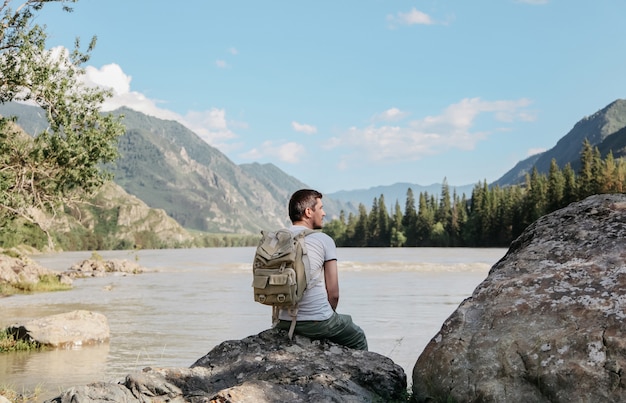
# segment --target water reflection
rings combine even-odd
[[[5,353],[0,361],[0,374],[12,374],[10,386],[18,386],[17,391],[27,390],[32,391],[38,388],[42,388],[49,394],[58,394],[59,390],[100,380],[107,366],[107,358],[109,354],[109,343],[83,347],[76,347],[72,349],[54,349],[43,351]]]

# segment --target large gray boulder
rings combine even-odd
[[[492,267],[488,276],[445,322],[440,331],[429,343],[415,365],[413,373],[413,397],[416,401],[548,402],[626,402],[626,277],[626,195],[594,195],[541,218],[533,224],[513,243],[505,256]]]
[[[33,341],[41,345],[58,348],[71,348],[75,346],[83,346],[103,343],[109,341],[110,335],[110,331],[107,318],[102,314],[94,312],[82,310],[77,310],[69,312],[17,323],[10,326],[6,329],[8,333],[13,335],[18,339]]]
[[[388,358],[373,352],[354,350],[326,341],[314,341],[297,335],[290,341],[284,331],[271,329],[241,340],[228,341],[221,343],[189,368],[147,368],[142,372],[128,375],[122,383],[99,383],[68,389],[49,403],[75,403],[99,401],[145,402],[150,401],[185,402],[337,402],[386,402],[401,401],[407,397],[407,387],[406,376],[402,368]]]

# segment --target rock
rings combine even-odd
[[[17,323],[7,328],[7,332],[14,335],[18,339],[34,341],[41,345],[62,348],[77,346],[82,346],[107,342],[110,337],[110,332],[107,319],[104,315],[98,313],[81,310],[49,316],[33,320],[23,323]]]
[[[354,350],[326,341],[315,341],[296,335],[290,342],[285,331],[271,329],[241,340],[223,342],[201,358],[189,368],[147,368],[142,372],[128,375],[122,384],[98,383],[79,388],[71,388],[48,402],[61,403],[77,403],[94,401],[118,401],[133,402],[156,401],[183,402],[316,402],[382,402],[401,401],[406,398],[406,376],[402,368],[388,358],[373,352]]]
[[[123,259],[109,259],[111,260],[95,259],[87,259],[75,264],[68,270],[63,273],[65,275],[72,278],[99,277],[102,277],[109,273],[116,273],[134,274],[143,273],[144,269],[139,264]]]
[[[42,266],[30,259],[25,257],[16,258],[4,254],[0,254],[0,283],[17,284],[31,283],[34,284],[40,281],[41,278],[45,276],[58,277],[61,282],[65,284],[71,284],[71,279],[58,273],[48,269]]]
[[[440,331],[429,343],[419,358],[413,370],[413,400],[418,401],[552,402],[613,402],[626,401],[626,216],[626,195],[596,195],[540,218],[512,243],[506,255],[491,268],[488,276],[445,322]]]

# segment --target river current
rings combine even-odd
[[[71,291],[12,296],[0,299],[0,326],[5,327],[15,322],[81,309],[102,313],[108,318],[111,334],[110,343],[64,350],[0,354],[0,386],[9,386],[18,391],[40,388],[56,395],[66,388],[98,381],[114,381],[148,366],[167,367],[188,367],[222,341],[243,338],[269,328],[271,324],[271,308],[253,302],[251,283],[251,262],[255,248],[208,248],[192,249],[124,251],[99,251],[102,257],[133,260],[150,271],[139,275],[112,275],[101,278],[77,279]],[[486,276],[491,266],[504,256],[506,249],[444,248],[338,248],[340,296],[338,312],[350,314],[367,335],[370,350],[387,356],[403,367],[410,383],[413,366],[425,346],[439,330],[443,322]],[[67,270],[71,265],[91,256],[91,252],[65,252],[32,256],[43,266],[60,271]]]

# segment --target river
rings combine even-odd
[[[107,277],[75,280],[71,291],[12,296],[0,299],[0,324],[3,328],[15,322],[81,309],[102,313],[108,318],[111,334],[110,343],[73,349],[0,354],[0,386],[8,386],[18,391],[38,388],[58,394],[60,390],[97,381],[115,381],[127,374],[149,366],[172,367],[188,367],[222,341],[243,338],[269,328],[271,321],[271,308],[253,302],[250,265],[255,248],[207,248],[193,249],[123,251],[98,251],[102,257],[133,260],[150,271],[139,275],[111,275]],[[338,312],[350,314],[367,335],[370,350],[387,356],[403,367],[410,383],[413,366],[425,346],[438,331],[443,322],[486,276],[491,266],[504,256],[506,249],[446,248],[338,248],[340,290],[341,295]],[[64,271],[73,264],[91,256],[91,252],[64,252],[32,256],[34,260],[53,270]]]

